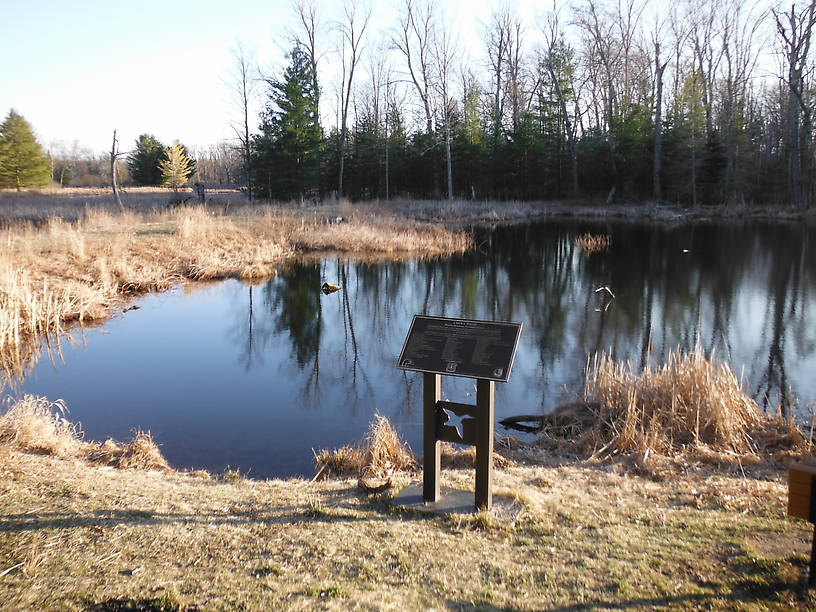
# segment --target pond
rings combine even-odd
[[[314,469],[312,449],[331,448],[359,441],[376,411],[390,418],[417,452],[421,452],[421,374],[397,370],[395,363],[414,314],[522,322],[524,327],[510,383],[496,385],[496,417],[546,412],[580,394],[587,357],[605,350],[640,367],[662,362],[671,349],[697,347],[731,363],[738,375],[744,371],[745,387],[764,409],[774,409],[780,402],[808,423],[816,394],[816,296],[810,289],[816,280],[816,261],[808,246],[814,244],[814,228],[776,224],[701,224],[672,227],[625,223],[547,222],[479,231],[479,249],[462,256],[426,261],[367,263],[337,257],[292,265],[277,277],[255,287],[236,281],[182,287],[138,300],[139,309],[117,316],[102,326],[75,330],[72,343],[64,343],[61,358],[43,359],[13,391],[63,399],[89,439],[129,439],[134,429],[150,430],[172,466],[220,472],[229,467],[256,478],[310,476]],[[474,404],[475,381],[444,377],[443,399]],[[611,235],[611,250],[587,257],[575,244],[575,237],[585,232]],[[339,284],[343,290],[326,296],[319,290],[324,282]]]

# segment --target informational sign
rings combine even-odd
[[[504,382],[509,379],[522,329],[522,323],[484,321],[415,315],[397,363],[399,369]]]

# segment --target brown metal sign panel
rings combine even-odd
[[[397,363],[398,369],[505,382],[509,379],[522,329],[522,323],[484,321],[415,315]]]

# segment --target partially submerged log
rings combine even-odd
[[[500,420],[500,424],[506,428],[524,432],[537,432],[542,430],[545,422],[549,417],[549,415],[517,415]]]
[[[548,414],[511,416],[501,420],[500,424],[506,428],[524,432],[533,433],[556,430],[562,435],[576,435],[592,426],[596,421],[596,416],[600,406],[597,402],[580,401],[563,404],[556,407]]]

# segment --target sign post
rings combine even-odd
[[[423,498],[425,502],[438,502],[440,497],[441,441],[476,446],[476,469],[475,504],[477,509],[488,510],[492,507],[492,479],[495,397],[495,381],[508,382],[522,328],[520,323],[494,322],[415,315],[397,364],[398,369],[423,372]],[[441,400],[441,375],[475,378],[477,382],[476,406]],[[461,429],[448,423],[453,415],[461,418]]]

